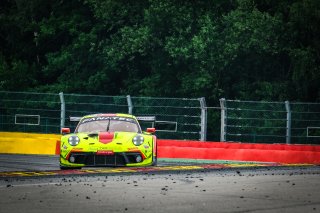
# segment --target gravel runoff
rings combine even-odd
[[[190,212],[194,213],[201,212],[276,212],[320,212],[320,166],[312,167],[276,167],[272,168],[228,169],[212,170],[204,172],[195,171],[129,174],[112,174],[47,178],[43,177],[33,178],[8,178],[0,179],[0,213],[15,212],[36,212],[73,212],[78,213],[87,212],[164,212],[185,213]]]

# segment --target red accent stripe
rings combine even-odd
[[[140,151],[142,150],[129,150],[125,152],[136,153],[140,153],[142,157],[143,160],[147,159],[146,158],[146,157],[143,152]]]
[[[112,141],[114,137],[114,133],[112,132],[100,132],[99,135],[99,142],[106,144],[111,142]]]
[[[297,145],[275,144],[256,144],[224,142],[209,142],[189,141],[167,140],[158,140],[158,158],[182,158],[199,159],[222,160],[249,161],[266,162],[289,163],[301,163],[320,164],[320,145]]]
[[[66,160],[69,160],[71,154],[76,153],[83,153],[83,151],[81,149],[73,148],[68,154],[66,157]]]
[[[60,155],[60,148],[61,142],[62,141],[58,140],[56,142],[55,155]]]

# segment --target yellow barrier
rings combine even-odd
[[[44,134],[24,133],[4,132],[0,132],[0,153],[11,154],[41,154],[54,155],[56,151],[56,144],[57,140],[60,140],[61,135],[53,134]]]

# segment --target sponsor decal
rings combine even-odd
[[[114,155],[114,152],[111,150],[97,150],[96,154],[99,155]]]
[[[147,149],[151,148],[147,145],[144,145],[145,150],[146,149]]]
[[[117,117],[103,116],[98,116],[100,117],[96,117],[86,118],[81,121],[81,124],[84,123],[96,121],[114,120],[120,121],[124,121],[128,122],[135,123],[135,120],[130,118],[121,117]]]

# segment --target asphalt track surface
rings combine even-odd
[[[254,164],[234,167],[206,165],[186,163],[179,165],[175,162],[160,162],[158,169],[134,170],[123,170],[115,168],[103,170],[99,169],[83,169],[84,173],[58,174],[49,172],[59,170],[58,160],[57,156],[2,155],[1,155],[0,156],[0,212],[105,212],[240,212],[320,212],[320,166],[300,166],[266,165],[258,166]]]

